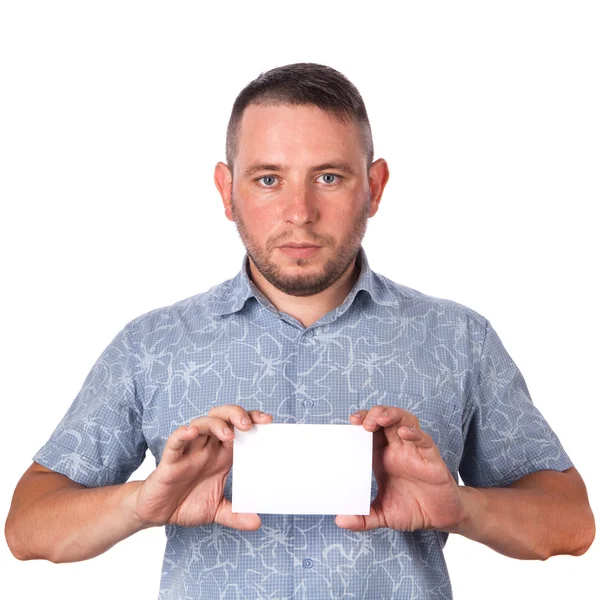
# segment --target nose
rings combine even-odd
[[[288,190],[289,192],[284,200],[283,215],[285,222],[297,226],[301,226],[315,222],[318,218],[318,212],[317,199],[313,191],[301,185],[300,187]]]

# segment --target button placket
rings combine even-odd
[[[310,410],[314,407],[316,403],[311,397],[313,390],[313,382],[309,374],[312,370],[311,365],[314,359],[313,354],[316,343],[314,339],[315,332],[312,328],[301,332],[298,338],[298,376],[296,392],[296,398],[297,416],[298,422],[305,422],[309,418]]]

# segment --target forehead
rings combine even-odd
[[[354,121],[341,122],[336,116],[314,106],[264,105],[251,104],[245,110],[239,127],[237,161],[241,165],[258,160],[264,160],[275,163],[292,161],[298,163],[304,159],[311,163],[317,160],[344,159],[348,161],[363,161],[359,125]]]

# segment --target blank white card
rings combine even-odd
[[[357,425],[283,424],[256,424],[247,432],[235,429],[233,448],[232,483],[232,512],[276,514],[313,514],[368,515],[370,510],[372,458],[372,433]]]

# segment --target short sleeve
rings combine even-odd
[[[143,461],[148,447],[142,430],[142,410],[135,379],[136,357],[130,323],[122,329],[100,355],[87,376],[80,391],[48,440],[33,457],[33,461],[67,476],[74,481],[89,487],[96,487],[124,483]]]
[[[466,400],[463,421],[464,448],[459,470],[462,479],[466,485],[476,487],[496,487],[507,486],[522,477],[536,471],[545,469],[562,471],[574,466],[558,438],[538,409],[534,405],[522,375],[487,319],[480,356],[474,371],[473,384]]]

